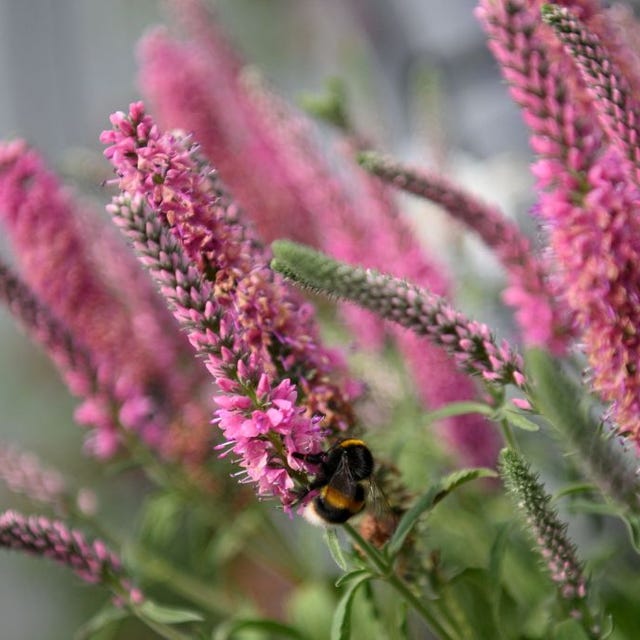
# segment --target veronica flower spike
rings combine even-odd
[[[505,302],[516,308],[516,316],[527,344],[535,346],[546,346],[554,352],[561,353],[565,350],[570,331],[569,313],[554,296],[542,261],[537,258],[528,238],[521,233],[517,226],[498,211],[439,175],[410,168],[374,152],[360,152],[358,158],[361,165],[375,175],[399,188],[440,205],[452,216],[476,232],[501,261],[509,276],[509,285],[504,294]]]
[[[6,511],[0,515],[0,547],[49,558],[72,569],[74,573],[84,581],[93,584],[101,584],[111,589],[119,600],[129,604],[140,604],[143,599],[141,592],[131,586],[129,579],[125,575],[119,558],[100,540],[89,542],[81,532],[70,528],[62,522],[39,516],[26,516],[14,511]]]
[[[236,455],[247,481],[255,482],[259,496],[277,496],[286,507],[297,499],[296,486],[305,482],[309,464],[294,454],[316,453],[323,448],[325,435],[333,429],[342,430],[353,422],[348,402],[350,390],[331,381],[342,365],[336,355],[320,346],[310,308],[300,302],[268,268],[264,252],[239,222],[239,213],[230,200],[221,194],[210,167],[200,160],[188,140],[160,132],[139,103],[131,106],[131,113],[113,115],[114,130],[103,133],[102,140],[110,145],[106,152],[120,175],[119,184],[126,194],[116,199],[109,209],[160,286],[180,324],[186,329],[192,344],[205,361],[221,392],[214,398],[220,407],[215,417],[227,441],[222,447]],[[325,415],[325,425],[320,425],[320,413]]]
[[[523,457],[516,450],[504,449],[500,456],[500,471],[504,481],[535,540],[537,550],[545,564],[563,602],[568,609],[571,617],[581,622],[588,637],[594,640],[602,637],[601,628],[590,611],[587,599],[587,590],[588,582],[582,565],[577,556],[576,548],[567,533],[567,525],[561,521],[557,512],[550,504],[552,498],[546,492],[544,486]]]
[[[522,389],[526,386],[522,359],[505,343],[498,345],[486,325],[468,319],[448,305],[444,299],[409,283],[375,271],[351,266],[334,260],[323,254],[303,246],[287,241],[273,242],[274,259],[272,263],[273,268],[300,284],[310,289],[349,300],[379,314],[386,319],[399,323],[445,348],[454,358],[459,367],[468,373],[478,375],[488,382],[500,385],[512,384]]]
[[[542,15],[545,22],[551,26],[575,62],[587,87],[593,98],[592,103],[599,117],[601,125],[613,142],[634,167],[635,182],[640,182],[640,103],[636,97],[630,82],[622,73],[610,53],[597,34],[593,33],[568,8],[546,4],[542,8]]]

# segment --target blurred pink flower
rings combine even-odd
[[[192,132],[232,193],[247,211],[262,238],[268,241],[283,237],[313,245],[349,263],[379,268],[444,293],[448,286],[441,270],[426,257],[408,224],[399,216],[387,192],[354,163],[354,141],[345,141],[333,167],[319,148],[314,130],[307,119],[242,72],[242,65],[199,0],[176,0],[175,5],[191,39],[181,43],[162,30],[147,36],[140,45],[140,83],[163,124]],[[415,341],[354,306],[346,305],[343,313],[359,342],[380,348],[389,331],[396,337],[400,350],[411,365],[429,373],[416,372],[419,396],[432,409],[452,400],[465,400],[476,396],[475,385],[429,344],[420,345],[420,357],[415,357]],[[463,433],[471,422],[474,433],[484,430],[493,454],[481,460],[469,449],[464,456],[476,463],[494,463],[499,441],[483,417],[448,418],[443,428],[455,442],[458,429]],[[441,375],[450,393],[442,395],[445,385],[437,382]]]

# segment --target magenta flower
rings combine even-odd
[[[241,72],[241,62],[226,42],[200,1],[175,2],[192,40],[178,43],[164,31],[155,32],[142,41],[140,82],[163,124],[192,132],[226,184],[253,221],[261,237],[268,241],[282,237],[303,241],[352,264],[360,264],[388,271],[445,295],[449,285],[440,268],[425,256],[407,222],[399,215],[388,192],[354,163],[354,143],[348,140],[332,163],[328,161],[317,143],[317,134],[308,119]],[[428,407],[436,408],[450,401],[472,399],[476,394],[475,385],[432,345],[425,344],[416,358],[414,338],[384,325],[378,318],[356,307],[347,305],[341,310],[360,344],[381,348],[390,330],[413,371],[418,394]],[[479,416],[448,418],[442,429],[456,441],[468,428],[492,441],[492,455],[481,460],[469,451],[475,464],[493,463],[499,446],[487,422]]]
[[[282,236],[285,232],[302,241],[310,241],[317,233],[317,221],[289,174],[290,169],[277,154],[277,138],[251,102],[239,78],[239,66],[230,49],[209,21],[206,35],[200,25],[197,30],[200,37],[194,42],[182,43],[171,38],[164,29],[155,30],[141,41],[138,53],[141,65],[140,84],[153,105],[160,124],[166,128],[177,127],[192,132],[238,202],[257,223],[260,235],[266,242]],[[197,24],[197,20],[190,20],[189,25]]]
[[[331,379],[341,372],[342,364],[337,355],[320,346],[311,308],[294,295],[267,266],[268,255],[241,223],[238,207],[221,192],[210,167],[199,159],[189,140],[160,132],[140,103],[132,105],[129,115],[119,113],[112,116],[113,130],[104,132],[101,139],[109,146],[106,152],[120,176],[119,183],[128,199],[118,199],[110,209],[131,240],[172,305],[174,314],[187,330],[192,344],[203,356],[219,387],[217,421],[227,440],[224,447],[237,455],[249,481],[257,482],[259,495],[277,495],[286,506],[295,500],[296,481],[304,481],[305,464],[292,454],[319,452],[328,429],[339,431],[353,424],[349,401],[356,387],[338,385]],[[321,429],[318,413],[325,415],[325,424]]]
[[[581,202],[572,203],[571,193],[557,191],[542,195],[541,201],[550,221],[554,225],[553,248],[559,264],[563,265],[567,301],[575,311],[592,372],[590,383],[606,402],[612,403],[612,417],[619,426],[619,432],[640,443],[640,427],[637,418],[640,413],[640,375],[638,358],[640,342],[636,329],[640,322],[640,195],[636,187],[630,184],[619,153],[612,149],[593,166],[586,176],[586,192]]]
[[[583,621],[589,632],[589,637],[596,639],[602,637],[601,629],[590,612],[587,599],[588,591],[588,580],[574,544],[567,534],[567,525],[561,521],[556,510],[550,506],[551,496],[547,494],[544,486],[525,460],[516,450],[504,449],[500,456],[500,470],[506,485],[514,499],[514,503],[526,521],[527,527],[535,542],[536,548],[548,570],[562,600],[567,607],[572,618]]]
[[[43,467],[35,455],[21,451],[10,445],[0,444],[0,477],[11,492],[24,494],[34,501],[52,505],[60,509],[66,500],[66,489],[64,479],[60,473],[52,469],[47,469]]]
[[[355,302],[389,320],[399,324],[443,347],[452,355],[458,367],[488,383],[503,386],[511,384],[522,389],[526,387],[522,358],[504,341],[499,344],[485,324],[469,319],[451,306],[442,297],[403,280],[369,269],[351,266],[333,259],[308,247],[283,240],[273,243],[274,257],[272,267],[287,277],[309,289]]]
[[[637,418],[640,401],[640,380],[638,376],[638,342],[635,328],[640,320],[637,301],[640,295],[637,267],[640,259],[637,223],[638,191],[625,174],[624,161],[618,149],[610,148],[599,127],[596,108],[573,62],[561,48],[547,26],[542,24],[539,4],[515,0],[502,3],[483,1],[477,13],[491,37],[490,46],[502,66],[513,96],[523,108],[525,120],[532,130],[532,147],[541,157],[534,167],[540,191],[539,214],[549,226],[550,243],[557,269],[558,288],[575,314],[577,325],[592,371],[591,385],[605,401],[612,403],[612,417],[618,424],[620,432],[640,442]]]
[[[640,141],[640,103],[635,96],[633,84],[622,72],[615,63],[610,52],[597,34],[590,31],[585,24],[566,8],[544,5],[543,15],[546,22],[552,26],[570,54],[574,58],[586,86],[592,97],[592,105],[599,118],[602,127],[612,142],[629,161],[633,167],[633,177],[638,184],[640,180],[640,151],[638,145]],[[631,77],[636,79],[635,88],[638,87],[637,71],[627,63],[627,71],[634,73]]]
[[[489,36],[489,47],[499,63],[513,99],[522,109],[525,122],[531,130],[531,147],[553,171],[548,173],[549,183],[540,178],[540,188],[561,183],[577,190],[580,186],[578,175],[589,168],[600,150],[602,136],[591,116],[589,100],[571,62],[559,52],[559,45],[551,46],[555,40],[548,27],[542,25],[540,16],[541,0],[530,2],[522,0],[480,0],[476,15]]]
[[[118,427],[114,415],[120,403],[117,392],[108,380],[101,380],[98,368],[91,354],[29,289],[6,267],[0,263],[0,298],[7,306],[12,314],[34,341],[41,346],[57,366],[70,391],[84,400],[76,411],[76,417],[80,423],[89,425],[95,430],[92,434],[92,451],[99,455],[106,455],[115,449],[118,437],[117,431]]]
[[[0,479],[11,492],[25,495],[29,500],[47,505],[53,508],[56,514],[67,514],[70,508],[86,514],[94,513],[96,505],[96,495],[88,489],[83,489],[72,495],[61,473],[54,469],[45,467],[34,453],[21,450],[13,445],[0,443]]]
[[[141,592],[133,587],[125,575],[119,558],[100,540],[89,542],[80,531],[68,528],[62,521],[52,521],[44,517],[32,516],[26,517],[16,511],[6,511],[0,515],[0,546],[10,549],[49,558],[72,569],[74,573],[84,581],[93,584],[101,584],[109,587],[119,599],[124,598],[126,602],[138,604],[144,599]]]
[[[95,426],[87,443],[90,450],[101,458],[114,454],[120,440],[116,426],[120,425],[134,433],[151,446],[162,449],[164,435],[180,408],[173,394],[174,368],[167,368],[163,340],[152,348],[139,337],[148,326],[157,325],[155,321],[139,322],[136,310],[132,312],[116,291],[127,289],[129,283],[123,280],[115,290],[105,279],[88,248],[80,220],[83,212],[53,174],[47,171],[40,157],[21,140],[0,145],[0,216],[12,244],[22,277],[35,297],[86,352],[92,361],[94,384],[108,389],[112,402],[106,409],[103,403],[85,402],[77,413],[78,421]],[[174,337],[166,340],[167,345],[176,344]],[[141,308],[148,316],[150,308]],[[113,414],[107,422],[106,413]]]

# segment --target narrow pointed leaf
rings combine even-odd
[[[497,477],[497,473],[493,469],[483,468],[476,468],[472,469],[465,469],[452,473],[439,481],[425,492],[402,517],[395,532],[388,545],[388,552],[392,557],[398,553],[407,537],[421,516],[455,489],[477,478],[490,477]]]
[[[238,631],[260,631],[265,633],[266,637],[275,639],[288,638],[295,640],[305,640],[306,636],[296,628],[277,621],[261,619],[241,619],[227,622],[217,627],[212,636],[212,640],[231,640]]]
[[[112,623],[125,619],[131,615],[126,609],[116,607],[113,605],[109,604],[98,612],[79,629],[74,636],[74,640],[88,640]]]
[[[192,610],[167,606],[158,604],[150,600],[146,600],[138,609],[146,618],[155,622],[163,624],[179,624],[189,622],[199,622],[205,620],[202,614]]]
[[[327,527],[324,534],[324,538],[330,553],[333,559],[342,571],[348,571],[349,567],[348,563],[343,553],[343,551],[338,538],[336,527]]]
[[[354,580],[350,583],[337,606],[334,615],[331,632],[331,640],[349,640],[351,636],[351,614],[354,598],[358,589],[369,580],[372,578],[371,574],[365,572],[361,577]]]

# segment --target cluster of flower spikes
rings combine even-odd
[[[103,132],[101,140],[109,146],[105,152],[119,174],[118,184],[124,196],[116,199],[110,209],[120,227],[125,231],[171,305],[173,312],[214,377],[218,387],[216,420],[227,441],[219,447],[236,455],[247,481],[256,482],[259,495],[278,497],[286,507],[297,500],[297,482],[306,482],[306,473],[314,470],[296,454],[316,453],[324,447],[326,435],[347,429],[354,423],[350,401],[359,391],[359,386],[346,378],[341,357],[320,345],[312,307],[303,301],[268,267],[269,255],[245,224],[235,203],[222,191],[214,170],[200,156],[190,139],[178,134],[162,133],[140,103],[134,103],[127,114],[120,112],[112,116],[113,129]]]
[[[524,119],[531,131],[531,145],[538,158],[533,168],[540,197],[535,210],[547,226],[559,290],[575,314],[577,330],[590,365],[592,387],[611,407],[611,416],[621,432],[637,443],[640,437],[637,417],[640,411],[640,374],[637,367],[640,344],[637,328],[640,323],[640,242],[638,186],[629,141],[637,139],[633,123],[638,121],[638,106],[631,88],[639,86],[633,52],[623,43],[605,11],[593,0],[560,3],[572,9],[519,0],[481,1],[477,14],[490,37],[489,46],[496,57],[509,84],[512,97],[522,108]],[[555,30],[543,22],[543,14]]]
[[[64,188],[37,152],[21,140],[0,144],[0,217],[14,253],[20,276],[4,265],[0,267],[0,297],[27,332],[56,363],[72,393],[83,399],[75,414],[77,421],[88,426],[87,450],[104,459],[116,453],[122,440],[132,434],[164,457],[198,465],[202,455],[207,420],[201,392],[206,372],[194,363],[192,349],[180,332],[146,275],[111,228],[99,226],[89,207],[76,201],[70,191]],[[183,445],[185,431],[190,445]],[[85,242],[93,234],[95,241]]]
[[[176,9],[191,39],[179,41],[164,29],[151,32],[140,44],[140,83],[162,126],[191,131],[265,241],[285,238],[304,242],[349,263],[376,268],[421,285],[441,295],[448,295],[451,286],[442,270],[426,254],[406,220],[399,213],[386,187],[358,167],[353,157],[360,143],[354,138],[341,141],[333,160],[329,161],[317,142],[317,131],[309,120],[248,74],[200,0],[175,0]],[[477,393],[475,383],[457,369],[443,350],[351,304],[340,309],[360,345],[380,350],[391,333],[409,369],[418,395],[428,408],[436,408],[451,402],[473,399]],[[441,433],[454,452],[472,464],[494,464],[499,445],[497,436],[483,417],[476,415],[455,416],[442,421]]]

